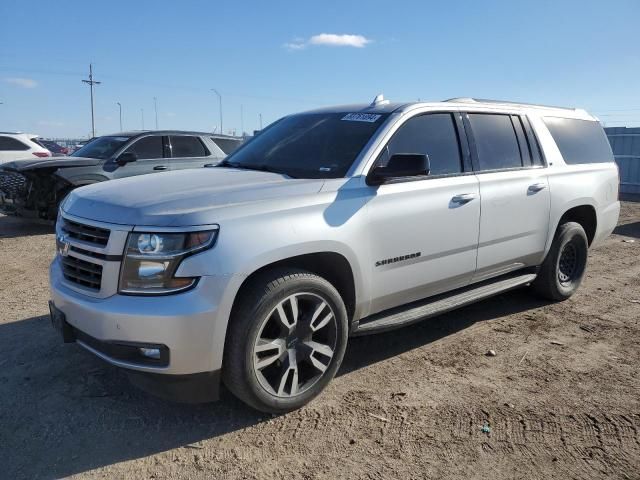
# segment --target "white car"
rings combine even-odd
[[[38,136],[34,134],[4,132],[0,132],[0,164],[15,160],[24,159],[31,159],[34,157],[50,157],[52,153],[38,142]]]

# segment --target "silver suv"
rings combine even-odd
[[[57,225],[58,254],[50,267],[52,321],[67,342],[76,342],[110,363],[128,369],[135,384],[158,394],[182,400],[202,401],[216,399],[221,379],[238,398],[262,411],[283,412],[300,407],[319,394],[339,369],[349,337],[398,328],[514,288],[527,286],[550,301],[561,301],[573,295],[584,276],[588,250],[611,233],[619,216],[617,168],[601,124],[586,111],[462,98],[434,103],[390,104],[379,97],[370,105],[341,106],[288,116],[274,123],[215,167],[124,179],[77,189],[63,202]]]

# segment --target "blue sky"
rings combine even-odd
[[[367,102],[382,91],[389,100],[437,100],[455,96],[507,99],[588,108],[609,126],[640,125],[640,58],[639,49],[640,1],[440,1],[312,1],[226,2],[184,0],[180,2],[138,1],[30,1],[2,0],[0,7],[0,125],[0,130],[23,130],[46,136],[86,136],[90,131],[89,88],[81,83],[93,61],[95,78],[103,83],[96,87],[96,123],[98,135],[119,130],[117,101],[123,104],[124,129],[141,129],[143,108],[145,128],[155,127],[153,96],[157,97],[159,127],[208,130],[219,128],[218,101],[211,88],[217,89],[223,97],[224,129],[240,131],[242,106],[244,130],[257,129],[259,113],[265,125],[285,114],[330,104]]]

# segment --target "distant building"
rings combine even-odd
[[[604,129],[611,145],[615,159],[619,167],[620,175],[620,191],[623,193],[633,193],[640,194],[640,128],[614,127],[609,127]]]

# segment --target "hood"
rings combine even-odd
[[[89,185],[72,191],[63,206],[65,212],[82,218],[116,224],[155,226],[186,226],[216,223],[220,209],[234,205],[278,199],[287,201],[291,196],[308,195],[318,192],[325,181],[320,179],[294,179],[275,173],[224,168],[201,168],[132,177]]]
[[[92,166],[97,165],[104,160],[99,159],[82,157],[73,157],[66,156],[62,157],[52,157],[32,159],[18,160],[2,164],[0,167],[5,169],[9,169],[22,172],[36,169],[63,168],[75,167]]]

